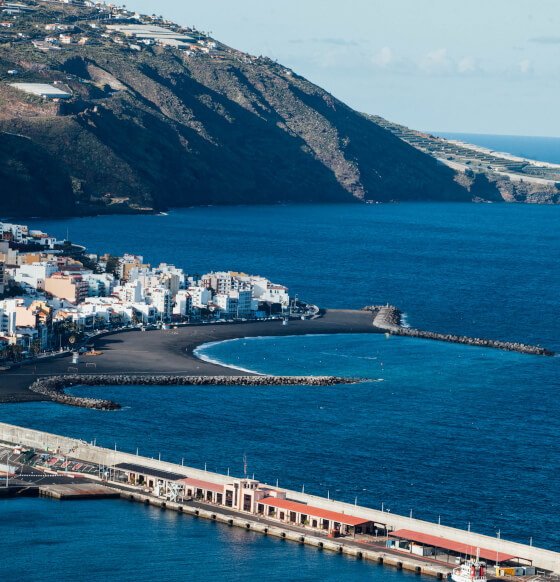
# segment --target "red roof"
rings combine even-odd
[[[178,482],[186,483],[185,485],[200,489],[211,491],[219,493],[224,493],[224,485],[217,484],[212,482],[209,482],[192,478],[186,478],[184,479],[179,479]]]
[[[269,497],[258,501],[258,503],[310,516],[322,518],[341,523],[346,525],[355,526],[370,522],[370,520],[332,511],[314,507],[308,505],[287,500]]]
[[[392,537],[400,538],[416,542],[430,546],[451,550],[460,554],[475,556],[477,547],[476,545],[471,545],[446,539],[445,538],[405,529],[401,529],[389,534]],[[509,554],[501,553],[498,554],[497,551],[480,548],[480,557],[486,560],[494,562],[496,561],[501,562],[508,561],[517,557]]]

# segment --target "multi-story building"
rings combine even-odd
[[[19,252],[10,248],[9,241],[3,240],[0,239],[0,261],[1,261],[7,264],[16,264],[17,256]]]
[[[190,294],[187,290],[180,290],[177,294],[175,298],[175,303],[173,309],[173,315],[184,317],[189,316],[192,312],[192,298]]]
[[[5,336],[11,336],[15,334],[16,330],[16,311],[17,303],[15,299],[6,300],[0,301],[0,335]]]
[[[1,261],[0,262],[0,295],[4,293],[5,292],[6,280],[6,272],[5,263]]]
[[[119,259],[118,265],[116,271],[117,274],[120,279],[127,280],[129,279],[129,272],[136,267],[144,267],[148,269],[150,268],[150,264],[143,264],[143,257],[129,254],[125,254],[122,258]]]
[[[30,230],[25,242],[33,244],[38,244],[45,247],[49,249],[53,249],[57,241],[55,237],[51,237],[47,234],[37,230]]]
[[[81,275],[65,275],[58,272],[45,279],[45,292],[49,293],[54,296],[67,301],[75,305],[81,302],[88,296],[89,290],[88,282],[83,279]]]
[[[23,327],[32,327],[38,330],[50,330],[52,326],[53,310],[46,300],[33,300],[21,298],[16,298],[16,325],[18,328]]]
[[[150,290],[150,303],[156,311],[156,318],[162,321],[169,321],[171,317],[173,305],[171,292],[165,288],[156,288]]]
[[[222,315],[226,317],[231,318],[236,317],[238,308],[238,299],[229,294],[220,293],[214,296],[213,300],[214,304],[218,307]]]
[[[19,225],[8,223],[4,223],[0,222],[0,239],[12,241],[18,243],[22,243],[24,238],[27,234],[27,227],[23,225]]]
[[[122,286],[115,288],[114,291],[120,298],[123,302],[130,303],[138,303],[142,301],[144,297],[144,290],[141,281],[137,280],[135,281],[129,282]]]
[[[113,275],[106,273],[100,274],[91,274],[84,277],[88,284],[89,288],[88,293],[89,297],[105,297],[110,296],[113,291],[115,284],[115,279]]]
[[[253,294],[251,290],[243,290],[239,291],[231,291],[230,296],[236,299],[238,304],[236,316],[239,317],[245,318],[251,315],[253,306]]]
[[[45,280],[58,271],[57,263],[53,261],[44,261],[42,262],[35,262],[31,264],[23,264],[15,271],[14,278],[15,282],[23,283],[37,290],[45,290]]]
[[[289,306],[289,302],[290,300],[287,288],[283,286],[274,284],[264,277],[252,277],[253,285],[253,296],[260,301],[271,303],[280,303],[284,308]]]
[[[192,307],[199,309],[202,309],[207,307],[212,298],[212,293],[208,288],[199,286],[192,286],[188,288],[188,292],[192,299]]]
[[[251,283],[250,278],[247,274],[230,271],[231,272],[213,272],[203,275],[201,279],[204,287],[214,290],[215,293],[220,294],[227,294],[231,291],[247,290],[251,289]]]

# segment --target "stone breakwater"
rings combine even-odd
[[[385,306],[377,306],[376,305],[363,307],[361,311],[368,311],[372,313],[374,318],[373,325],[381,329],[389,331],[389,330],[401,328],[402,315],[400,310],[395,307],[387,305]]]
[[[389,330],[392,335],[415,337],[468,345],[474,346],[494,348],[528,354],[544,356],[555,356],[554,352],[539,346],[534,346],[516,342],[507,342],[482,338],[476,338],[439,333],[406,328],[401,328],[394,330]]]
[[[157,385],[161,386],[170,385],[185,385],[198,386],[221,385],[241,386],[286,385],[329,386],[343,384],[355,383],[360,380],[331,376],[269,376],[265,375],[253,376],[191,376],[169,375],[82,375],[78,374],[41,378],[35,381],[29,388],[33,391],[47,397],[52,401],[73,406],[104,410],[117,410],[122,407],[114,401],[68,395],[63,390],[73,386],[86,386]]]
[[[483,347],[493,348],[533,355],[548,356],[555,356],[554,352],[545,348],[516,342],[507,342],[482,338],[477,338],[406,328],[401,326],[401,313],[397,308],[388,306],[367,306],[362,310],[374,312],[373,325],[394,335],[421,338],[460,344]]]

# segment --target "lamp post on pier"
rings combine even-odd
[[[7,458],[6,475],[6,483],[5,487],[8,488],[9,482],[9,471],[10,469],[9,462],[13,451],[11,449],[10,451]]]

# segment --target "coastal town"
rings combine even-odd
[[[229,271],[189,275],[181,268],[165,263],[152,267],[142,256],[127,253],[120,257],[87,253],[85,249],[21,224],[0,223],[0,357],[4,360],[18,361],[46,353],[74,349],[93,334],[105,331],[133,327],[141,329],[164,328],[188,323],[260,320],[271,318],[305,317],[313,314],[316,308],[291,299],[286,287],[274,283],[262,276]]]

